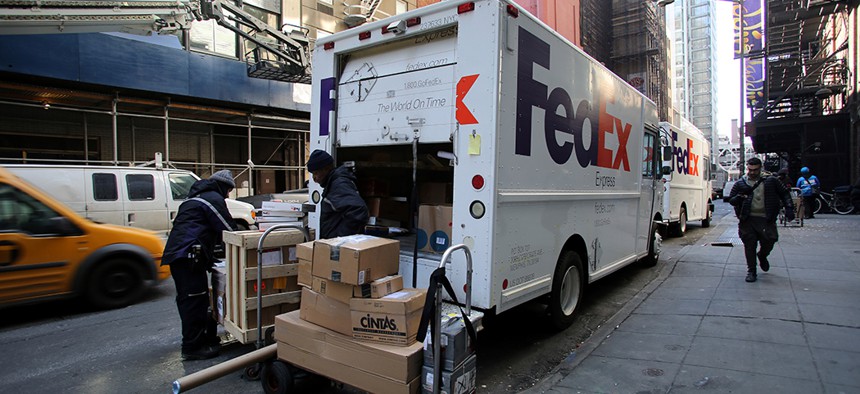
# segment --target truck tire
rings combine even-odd
[[[138,299],[145,290],[144,274],[140,266],[133,261],[126,258],[113,258],[98,263],[90,274],[86,289],[86,296],[90,303],[100,309],[110,309],[123,307],[129,305]]]
[[[560,331],[566,329],[573,323],[575,315],[583,295],[583,278],[584,272],[580,257],[578,254],[572,251],[564,251],[560,257],[555,270],[552,282],[552,287],[548,309],[550,322],[553,327]]]
[[[709,206],[711,204],[707,204],[705,208],[705,217],[702,221],[701,224],[703,228],[707,228],[710,227],[711,219],[711,212]]]
[[[640,265],[647,268],[654,267],[658,262],[662,246],[662,236],[660,235],[659,226],[655,225],[652,225],[651,235],[649,239],[648,250],[647,256],[640,261]]]
[[[682,237],[685,235],[687,226],[687,217],[686,208],[682,206],[680,209],[679,221],[675,224],[673,224],[672,229],[673,235],[677,237]]]

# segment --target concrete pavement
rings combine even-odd
[[[730,214],[717,221],[711,231],[696,244],[684,246],[678,257],[670,259],[660,275],[554,370],[549,376],[526,393],[684,393],[691,392],[740,393],[860,393],[860,215],[823,214],[806,221],[804,227],[779,227],[780,239],[770,257],[770,272],[759,272],[757,282],[745,283],[746,268],[742,246],[737,238],[737,219]],[[712,246],[717,241],[735,242],[734,246]]]

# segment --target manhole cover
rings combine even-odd
[[[653,368],[650,368],[643,370],[643,372],[646,376],[650,376],[655,377],[664,375],[664,371],[661,369]]]

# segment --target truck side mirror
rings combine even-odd
[[[664,175],[670,175],[672,172],[672,167],[668,166],[663,166],[661,170],[661,174]]]

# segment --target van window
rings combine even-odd
[[[21,232],[34,235],[57,234],[53,224],[57,222],[51,219],[61,217],[56,212],[31,196],[8,184],[0,184],[0,232]]]
[[[645,133],[643,146],[642,177],[645,178],[653,178],[655,173],[655,163],[659,162],[659,157],[655,157],[660,153],[655,147],[656,137],[650,133]]]
[[[172,173],[169,176],[169,182],[173,200],[183,200],[187,198],[191,187],[197,179],[188,174]]]
[[[114,174],[102,173],[95,173],[92,175],[93,179],[93,189],[94,199],[97,201],[116,201],[118,198],[117,182]]]
[[[130,201],[131,200],[152,200],[155,198],[154,193],[155,193],[154,180],[153,176],[148,174],[128,174],[126,177],[127,188]]]

